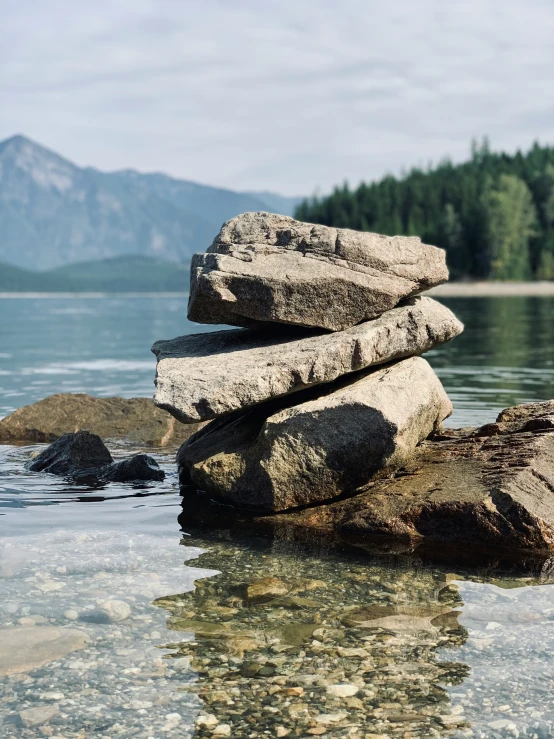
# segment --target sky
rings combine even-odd
[[[77,163],[107,170],[133,168],[143,171],[162,171],[180,178],[241,190],[271,190],[291,195],[324,193],[346,180],[352,185],[449,157],[459,162],[468,156],[471,138],[489,136],[493,150],[527,149],[534,140],[554,145],[554,4],[547,0],[267,0],[0,0],[0,140],[20,132]]]

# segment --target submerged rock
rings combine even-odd
[[[285,582],[278,578],[274,577],[267,577],[256,580],[248,585],[245,590],[246,599],[251,602],[263,602],[285,595],[289,592],[289,588]]]
[[[129,459],[115,462],[100,437],[87,431],[66,434],[58,439],[31,461],[27,466],[30,471],[49,473],[68,477],[81,484],[96,484],[100,482],[125,482],[163,480],[166,476],[153,458],[144,454],[136,455]]]
[[[444,250],[423,244],[418,237],[386,236],[299,222],[289,217],[260,212],[243,214],[226,222],[206,254],[194,255],[191,266],[191,285],[188,318],[201,323],[226,324],[249,327],[278,323],[317,327],[334,331],[342,330],[380,315],[397,305],[399,301],[446,281],[448,277]]]
[[[94,623],[101,623],[105,624],[118,622],[127,619],[131,614],[131,608],[127,602],[119,600],[107,600],[92,610],[84,611],[81,615],[79,620]]]
[[[19,713],[19,717],[24,727],[28,728],[41,725],[58,715],[60,709],[55,705],[43,705],[24,709]]]
[[[80,630],[48,626],[25,626],[0,629],[0,676],[11,675],[28,672],[48,663],[62,658],[72,651],[81,649],[87,645],[89,640],[86,634]]]
[[[348,378],[328,387],[317,397],[313,389],[288,398],[288,405],[268,403],[249,412],[214,421],[195,435],[180,448],[178,458],[182,480],[191,479],[199,487],[239,507],[278,511],[320,503],[357,490],[378,474],[388,474],[409,461],[417,444],[434,432],[451,412],[452,406],[433,370],[424,359],[414,357]]]
[[[418,355],[453,338],[462,331],[463,326],[448,308],[429,298],[417,297],[377,318],[337,333],[309,335],[289,332],[275,336],[257,331],[233,330],[184,336],[168,341],[157,341],[152,350],[157,358],[155,403],[171,413],[184,423],[208,420],[319,384],[331,382],[346,374],[407,356]]]
[[[0,421],[0,443],[11,443],[15,441],[40,442],[51,442],[68,433],[86,430],[107,439],[124,439],[136,444],[163,446],[179,445],[200,427],[196,424],[186,426],[158,407],[148,398],[98,398],[83,394],[56,394],[33,404],[21,408]]]

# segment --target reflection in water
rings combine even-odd
[[[479,728],[502,708],[494,703],[494,691],[486,690],[488,711],[476,715],[462,685],[471,676],[474,650],[484,648],[479,635],[464,652],[468,636],[459,588],[473,587],[473,597],[486,589],[482,584],[461,582],[460,577],[437,567],[425,567],[406,557],[346,557],[323,546],[319,550],[291,541],[283,531],[272,541],[223,532],[219,535],[201,534],[182,541],[209,550],[198,559],[199,566],[222,570],[220,575],[196,582],[196,590],[159,599],[155,602],[169,612],[167,627],[176,638],[167,644],[175,657],[188,657],[199,678],[190,688],[205,704],[196,721],[195,737],[321,736],[361,738],[369,736],[481,736]],[[469,691],[483,693],[478,677]],[[486,596],[482,612],[496,599]],[[485,630],[495,614],[485,616]],[[502,712],[500,721],[511,724]]]
[[[89,505],[42,506],[43,533],[8,537],[0,550],[0,737],[37,736],[37,729],[21,726],[25,710],[43,707],[53,712],[40,734],[85,739],[90,736],[117,737],[310,737],[365,739],[379,737],[551,737],[554,714],[554,669],[550,657],[554,644],[554,596],[549,562],[529,560],[530,574],[493,568],[491,562],[469,569],[431,564],[422,554],[366,553],[356,544],[347,551],[313,535],[297,540],[298,532],[282,529],[263,537],[246,532],[196,531],[179,541],[175,521],[177,506],[167,507],[165,494],[158,509],[129,508],[121,521],[133,520],[133,529],[93,530]],[[88,640],[70,652],[45,639],[53,628],[71,637],[76,629]],[[23,631],[44,642],[38,651],[13,653],[8,648]],[[47,531],[62,509],[79,531]],[[99,504],[105,515],[120,501],[109,500]],[[19,517],[31,509],[15,509]]]
[[[426,355],[442,381],[454,404],[454,414],[448,422],[448,426],[474,426],[489,422],[505,407],[521,403],[548,399],[554,396],[554,298],[522,297],[496,297],[492,298],[440,298],[465,323],[466,331],[452,342],[442,346]]]

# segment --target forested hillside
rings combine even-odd
[[[296,209],[296,217],[304,221],[389,234],[419,235],[425,242],[446,248],[452,278],[511,280],[539,279],[554,280],[554,147],[535,145],[526,153],[518,152],[514,155],[491,152],[486,139],[482,144],[473,143],[469,162],[456,165],[446,160],[426,170],[414,169],[402,177],[387,176],[377,182],[361,185],[352,191],[346,184],[336,188],[330,196],[306,201]]]

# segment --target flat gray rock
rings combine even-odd
[[[158,360],[154,402],[185,424],[208,420],[319,384],[331,382],[348,373],[408,356],[420,354],[458,335],[464,328],[448,308],[430,298],[417,297],[379,317],[340,332],[299,336],[298,332],[275,335],[260,331],[232,330],[192,335],[155,343],[152,349]]]
[[[191,482],[218,498],[240,507],[270,511],[281,511],[331,500],[345,493],[353,492],[377,476],[387,474],[403,465],[411,458],[418,443],[429,436],[451,412],[452,406],[440,382],[427,362],[420,357],[411,357],[391,365],[367,371],[327,387],[322,395],[322,388],[312,388],[299,395],[267,403],[250,411],[214,421],[190,438],[179,450],[178,457],[182,483]]]
[[[32,671],[52,661],[61,659],[71,652],[83,648],[88,644],[89,640],[86,634],[79,630],[60,627],[46,626],[34,626],[30,627],[17,627],[0,629],[0,676],[12,675]]]
[[[260,212],[243,214],[226,222],[207,253],[194,256],[191,265],[191,284],[188,318],[201,323],[257,327],[270,323],[292,324],[338,331],[378,316],[397,305],[399,301],[446,281],[448,277],[444,250],[422,243],[418,237],[386,236],[299,222],[289,217]]]

